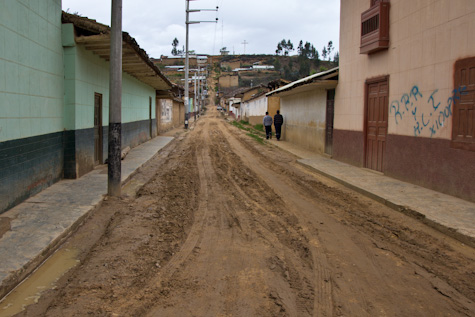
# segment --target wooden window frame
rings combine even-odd
[[[385,2],[385,0],[371,0],[370,3],[370,7],[372,7],[378,3],[383,2]]]
[[[361,31],[360,54],[372,54],[382,50],[385,50],[389,48],[389,18],[390,4],[388,1],[380,0],[371,0],[371,4],[370,8],[361,14]]]

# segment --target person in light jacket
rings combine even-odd
[[[281,128],[283,124],[284,120],[282,115],[281,115],[279,110],[277,110],[277,114],[274,117],[275,134],[278,141],[280,140],[281,134]]]
[[[272,126],[273,120],[271,116],[270,116],[267,111],[266,114],[263,119],[263,124],[265,128],[266,134],[266,139],[272,138]]]

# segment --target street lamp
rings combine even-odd
[[[189,24],[198,24],[203,22],[206,23],[217,23],[218,19],[217,17],[215,21],[189,21],[189,13],[192,13],[204,11],[218,11],[219,7],[217,5],[216,9],[191,9],[190,11],[189,4],[190,1],[197,1],[195,0],[186,0],[186,31],[185,64],[185,98],[184,102],[185,106],[185,129],[189,128],[188,127],[189,97]]]

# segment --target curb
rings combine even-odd
[[[41,251],[42,252],[32,259],[21,268],[15,272],[11,272],[11,275],[1,282],[0,287],[0,300],[6,296],[33,273],[55,253],[63,244],[96,210],[100,208],[106,195],[102,195],[102,198],[86,212],[73,223],[68,228]]]
[[[0,281],[0,300],[6,296],[33,273],[55,253],[71,235],[75,233],[80,226],[96,211],[101,207],[104,200],[107,195],[107,191],[91,202],[88,209],[84,209],[82,214],[76,219],[56,237],[37,254],[34,256],[20,268],[14,271],[10,271],[4,280]],[[140,170],[145,164],[159,155],[162,150],[168,146],[174,140],[171,140],[148,159],[138,166],[126,177],[121,182],[121,188],[123,188]]]
[[[327,173],[310,165],[303,163],[300,159],[296,162],[304,167],[316,172],[338,183],[367,197],[383,204],[394,210],[402,213],[415,219],[420,221],[430,227],[459,241],[475,249],[475,238],[464,234],[451,227],[446,226],[428,218],[422,213],[407,206],[400,205],[373,193]]]

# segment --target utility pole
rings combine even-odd
[[[205,77],[203,78],[204,73],[202,71],[200,66],[199,69],[199,73],[200,79],[199,84],[199,88],[200,104],[199,111],[200,115],[203,107],[203,88],[202,88],[204,80],[207,78]]]
[[[200,115],[201,101],[201,84],[200,67],[198,63],[198,94],[197,103],[198,109],[197,108],[198,115],[198,119]]]
[[[120,197],[121,193],[121,106],[122,84],[122,0],[112,0],[111,21],[110,65],[109,110],[108,154],[108,195],[114,197]]]
[[[189,21],[189,13],[204,11],[218,11],[218,6],[214,9],[192,9],[190,10],[189,6],[189,2],[194,0],[186,0],[186,43],[185,52],[186,50],[185,59],[185,102],[184,100],[185,108],[185,129],[189,128],[188,127],[189,105],[189,24],[198,24],[202,22],[210,22],[215,23],[219,22],[217,17],[215,21]],[[196,100],[196,95],[195,98]]]
[[[245,39],[241,44],[245,45],[244,46],[244,54],[243,55],[247,54],[246,53],[246,44],[249,44]]]
[[[189,1],[191,0],[186,0],[186,37],[185,58],[185,101],[184,99],[185,113],[184,124],[186,130],[188,127],[188,123],[189,101],[189,84],[188,80],[189,74],[189,24]]]
[[[196,118],[197,106],[197,75],[196,70],[193,77],[194,81],[194,97],[193,101],[194,111],[194,118],[196,122]]]

